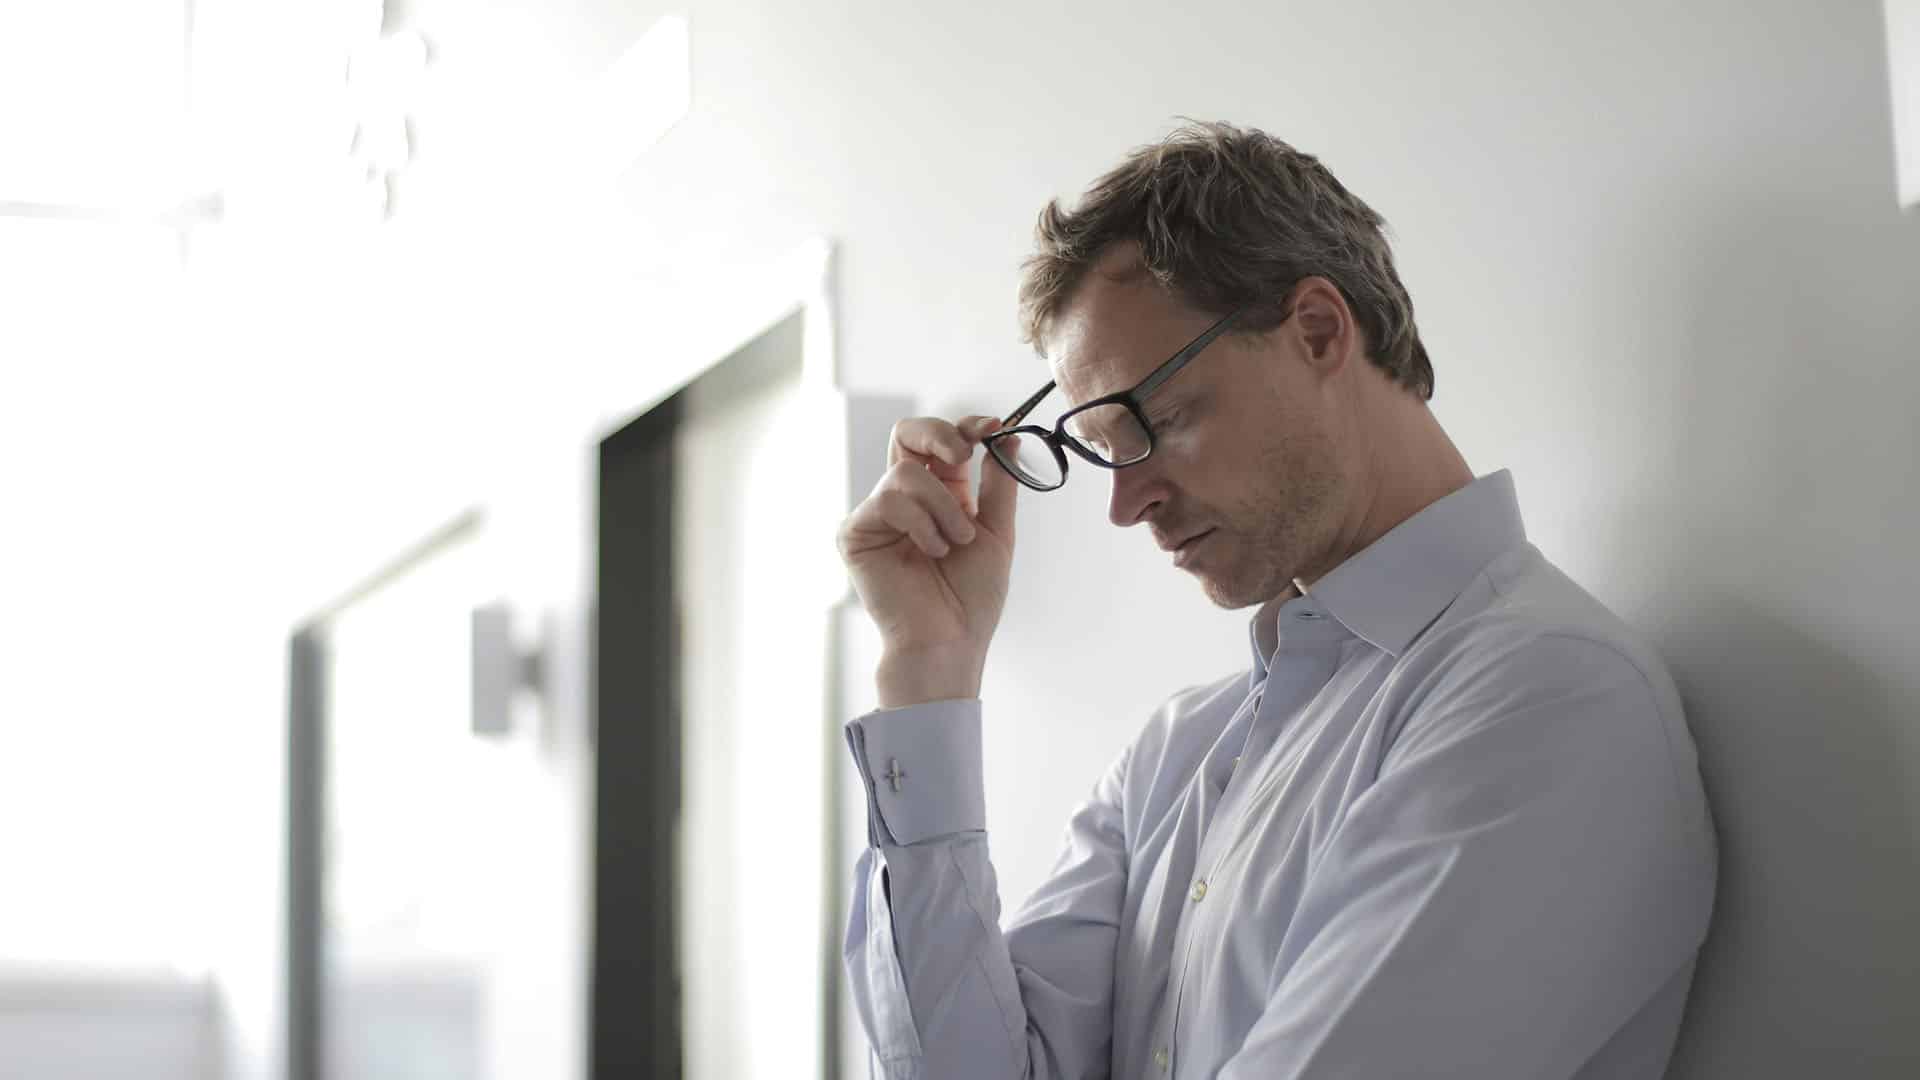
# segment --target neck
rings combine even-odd
[[[1302,593],[1316,580],[1432,503],[1469,485],[1475,478],[1472,470],[1425,403],[1406,392],[1395,389],[1384,394],[1372,422],[1361,428],[1365,439],[1350,489],[1353,495],[1345,521],[1326,560],[1311,573],[1295,579]]]

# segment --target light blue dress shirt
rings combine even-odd
[[[870,713],[847,724],[848,743],[868,794],[870,846],[859,859],[843,955],[876,1076],[925,1080],[1100,1077],[1244,1080],[1466,1076],[1477,1080],[1660,1077],[1669,1059],[1714,899],[1717,848],[1680,699],[1665,667],[1632,631],[1526,541],[1509,471],[1501,470],[1430,505],[1313,584],[1253,617],[1251,670],[1179,693],[1161,705],[1068,821],[1058,863],[1005,928],[984,823],[979,700],[950,700]]]

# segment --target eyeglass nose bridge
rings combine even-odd
[[[1022,425],[993,432],[983,442],[997,463],[1017,480],[1036,491],[1053,491],[1063,487],[1069,470],[1063,447],[1090,464],[1113,471],[1139,464],[1152,456],[1154,445],[1151,427],[1142,420],[1141,427],[1146,432],[1147,450],[1139,457],[1127,462],[1117,463],[1106,461],[1064,430],[1064,423],[1051,429],[1038,425]],[[1047,486],[1042,486],[1002,459],[998,447],[1005,436],[1025,434],[1038,437],[1054,456],[1060,475],[1058,482]]]

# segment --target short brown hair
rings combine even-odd
[[[1158,143],[1138,148],[1120,165],[1096,181],[1075,210],[1065,210],[1055,198],[1041,211],[1035,228],[1036,252],[1024,262],[1019,307],[1023,340],[1037,345],[1046,327],[1101,255],[1116,243],[1137,245],[1144,270],[1188,304],[1218,314],[1252,304],[1238,328],[1257,331],[1279,324],[1283,292],[1304,277],[1320,275],[1335,283],[1364,331],[1372,361],[1396,381],[1428,401],[1433,396],[1433,371],[1415,324],[1412,303],[1395,269],[1382,217],[1342,186],[1318,160],[1257,129],[1188,121]]]

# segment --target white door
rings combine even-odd
[[[682,801],[678,849],[678,920],[685,1076],[690,1080],[805,1080],[821,1076],[833,968],[826,960],[831,937],[827,896],[829,756],[833,736],[823,721],[828,609],[815,566],[831,541],[832,504],[820,505],[820,426],[810,423],[801,386],[802,318],[796,314],[774,326],[684,389],[684,420],[675,438],[675,568],[682,618]]]

